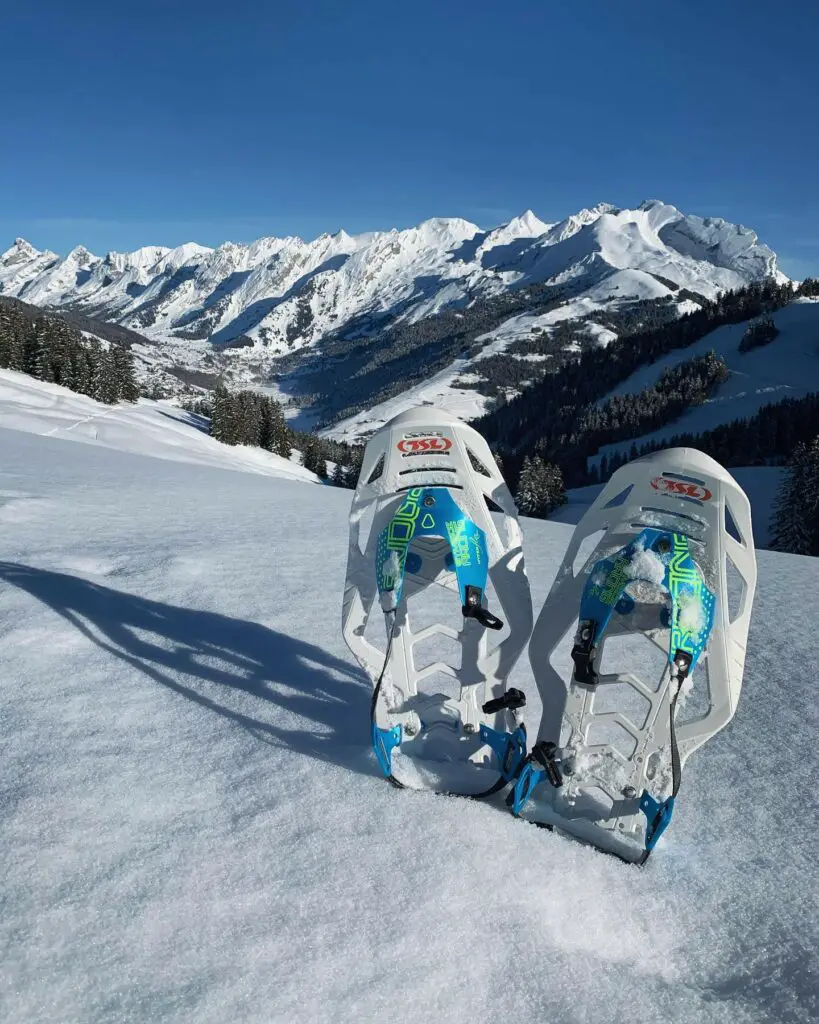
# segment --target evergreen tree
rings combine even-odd
[[[331,481],[334,486],[342,487],[346,487],[346,482],[347,468],[340,462],[336,462],[332,475]]]
[[[139,396],[139,389],[136,381],[133,354],[131,350],[119,345],[113,345],[110,351],[113,361],[119,399],[128,402],[136,402]]]
[[[107,404],[115,404],[119,397],[119,387],[117,375],[117,369],[113,354],[110,349],[104,349],[97,343],[92,343],[92,350],[95,356],[95,371],[93,385],[93,397],[100,402]]]
[[[819,555],[819,436],[810,442],[797,445],[789,462],[775,504],[771,526],[771,547],[776,550],[805,555]]]
[[[519,480],[516,500],[519,511],[522,515],[539,518],[546,518],[554,509],[567,502],[561,470],[556,465],[544,462],[538,455],[524,458]]]
[[[225,444],[234,445],[238,443],[233,414],[233,405],[231,396],[224,384],[219,383],[213,391],[213,405],[211,421],[211,435],[217,440]]]
[[[327,471],[326,460],[322,448],[320,439],[314,435],[307,435],[303,447],[303,463],[304,467],[314,473],[321,479],[327,479]]]

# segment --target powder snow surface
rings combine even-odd
[[[392,790],[380,777],[368,746],[369,687],[339,636],[350,493],[285,479],[175,462],[0,427],[0,648],[2,716],[0,1019],[11,1022],[198,1022],[438,1022],[472,1024],[476,1021],[808,1023],[817,1015],[816,770],[817,704],[804,672],[814,662],[816,560],[764,553],[743,697],[734,723],[688,762],[673,824],[643,871],[512,818],[503,805]],[[526,521],[527,559],[538,609],[571,534],[567,526]],[[527,664],[512,679],[530,693],[527,720],[533,733],[540,715]]]
[[[317,476],[297,463],[259,448],[246,446],[228,447],[210,437],[203,420],[177,407],[144,399],[135,404],[106,405],[57,385],[39,381],[28,375],[9,370],[0,370],[0,426],[17,430],[166,459],[314,482],[319,482]]]

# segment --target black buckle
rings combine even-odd
[[[563,786],[563,776],[557,755],[557,747],[555,743],[550,741],[540,741],[534,745],[530,757],[540,765],[546,772],[550,782],[556,788]]]
[[[598,676],[592,665],[595,652],[594,637],[597,625],[594,620],[589,619],[580,621],[574,645],[572,649],[571,656],[575,666],[575,678],[579,683],[589,685],[596,685],[598,681]]]
[[[691,666],[693,660],[691,654],[678,648],[675,653],[673,661],[674,677],[680,686],[685,681],[689,673]]]
[[[486,628],[497,630],[503,629],[504,622],[495,616],[482,606],[483,591],[478,587],[467,584],[465,591],[465,602],[462,608],[463,615],[468,618],[474,618]]]
[[[505,709],[516,710],[526,705],[526,699],[525,694],[521,690],[514,688],[510,688],[501,697],[490,700],[482,705],[482,711],[487,714],[495,713]]]

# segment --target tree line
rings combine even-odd
[[[324,438],[312,433],[295,431],[288,426],[280,403],[270,396],[251,390],[229,391],[225,385],[220,383],[209,397],[195,399],[182,404],[186,410],[208,419],[211,436],[224,444],[256,446],[290,460],[294,451],[301,455],[302,465],[323,480],[328,480],[337,486],[355,489],[363,457],[363,447]],[[333,464],[332,474],[328,462]]]
[[[579,424],[589,408],[630,376],[641,366],[652,363],[672,351],[690,346],[720,326],[740,322],[784,306],[793,296],[792,286],[770,280],[722,294],[713,300],[699,299],[701,308],[669,323],[620,337],[604,348],[592,347],[557,368],[516,398],[483,415],[475,424],[491,444],[520,458],[533,452],[543,439],[569,456],[576,440]],[[561,464],[565,473],[576,473],[579,462]]]
[[[726,467],[785,464],[799,444],[811,441],[819,432],[819,391],[799,399],[789,398],[762,408],[754,416],[735,420],[701,433],[681,432],[667,439],[632,445],[629,451],[615,452],[601,459],[597,479],[604,483],[621,466],[634,459],[671,447],[695,447],[709,455]]]
[[[120,401],[135,402],[140,395],[135,375],[133,355],[129,348],[116,344],[104,345],[97,340],[86,338],[61,317],[32,311],[34,307],[3,298],[0,302],[0,367],[25,373],[37,379],[57,384],[106,404],[114,404]]]

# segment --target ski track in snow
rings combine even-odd
[[[804,669],[813,663],[816,560],[763,552],[743,697],[734,723],[689,761],[673,821],[647,868],[640,870],[512,818],[503,805],[393,790],[380,779],[368,745],[369,686],[344,646],[339,627],[350,493],[286,479],[169,461],[0,427],[0,649],[3,743],[0,1016],[9,1021],[307,1022],[528,1020],[561,1022],[656,1021],[806,1024],[817,1015],[816,706]],[[537,612],[568,542],[570,527],[526,520],[526,552]],[[540,711],[525,658],[511,680],[529,693],[528,723],[535,728]]]

